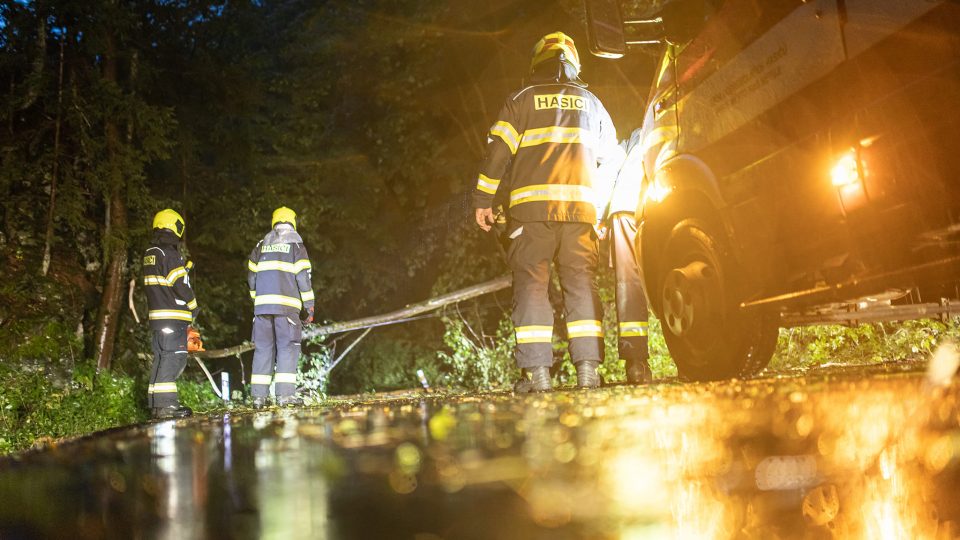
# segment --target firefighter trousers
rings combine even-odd
[[[618,323],[618,350],[620,358],[626,361],[627,370],[636,365],[646,366],[649,358],[648,345],[648,313],[647,300],[642,285],[641,274],[637,262],[635,242],[637,231],[634,215],[628,212],[621,212],[611,216],[609,230],[611,262],[615,272],[615,293]]]
[[[255,347],[252,370],[251,383],[253,397],[268,397],[271,380],[275,383],[275,392],[277,397],[292,396],[296,389],[296,377],[301,346],[302,330],[301,322],[297,316],[277,315],[256,315],[254,319],[252,337]]]
[[[186,366],[187,358],[187,324],[171,323],[159,328],[153,328],[152,345],[154,358],[149,379],[148,394],[148,406],[152,408],[175,406],[179,405],[178,393],[176,384],[176,380]]]
[[[513,274],[513,320],[517,340],[515,358],[520,369],[553,365],[552,338],[555,317],[548,296],[551,262],[556,261],[563,299],[570,356],[575,363],[589,360],[603,361],[602,313],[595,276],[598,260],[598,240],[592,225],[572,222],[525,222],[512,233],[507,258]]]

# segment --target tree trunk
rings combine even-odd
[[[107,119],[104,125],[107,159],[110,165],[108,182],[107,211],[108,216],[106,226],[107,232],[104,236],[105,252],[105,270],[100,308],[98,313],[95,337],[97,370],[110,369],[121,311],[125,269],[127,261],[127,212],[124,196],[124,185],[119,153],[121,143],[118,125],[114,119]],[[114,37],[110,36],[107,40],[103,62],[104,80],[117,83],[117,61]]]
[[[62,115],[63,91],[64,57],[64,49],[66,38],[65,32],[60,38],[57,109],[55,124],[54,142],[51,185],[42,266],[42,275],[47,276],[51,260],[51,252],[54,230],[57,189],[58,185]]]

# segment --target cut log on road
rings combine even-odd
[[[507,288],[512,284],[512,278],[509,274],[477,285],[462,289],[388,313],[354,320],[306,328],[303,333],[303,338],[306,339],[404,322],[415,316],[439,309],[443,307]],[[235,356],[253,349],[253,343],[245,342],[239,345],[229,348],[199,352],[192,355],[200,358],[221,358]]]

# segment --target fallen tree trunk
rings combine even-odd
[[[512,284],[512,278],[509,274],[477,285],[455,291],[420,303],[410,305],[402,309],[384,314],[348,321],[307,328],[302,332],[305,339],[404,322],[412,317],[439,309],[443,307],[507,288]],[[221,358],[235,356],[253,349],[253,343],[245,342],[239,345],[228,348],[194,353],[194,356],[201,358]]]

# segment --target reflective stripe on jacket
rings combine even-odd
[[[481,167],[473,197],[475,208],[490,208],[496,194],[502,192],[508,202],[510,218],[519,222],[550,221],[596,223],[598,206],[606,204],[616,171],[622,159],[622,151],[617,143],[615,128],[609,115],[598,98],[581,85],[571,82],[550,82],[526,87],[510,97],[501,110],[489,133],[486,154]],[[598,168],[606,163],[613,167]]]
[[[299,235],[293,230],[292,226],[281,223],[262,240],[258,244],[251,253],[247,264],[250,295],[254,302],[254,314],[259,315],[298,315],[302,308],[308,309],[314,306],[314,295],[311,281],[312,267],[306,250]]]
[[[167,327],[172,323],[185,325],[194,321],[198,307],[197,302],[189,280],[188,269],[191,265],[185,263],[176,246],[177,240],[173,234],[163,231],[156,234],[153,244],[145,251],[143,261],[143,278],[148,304],[148,318],[153,328]]]

